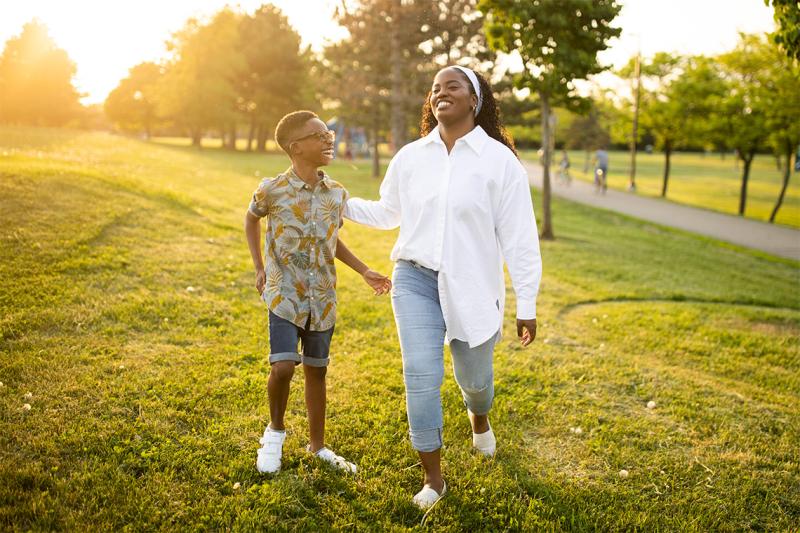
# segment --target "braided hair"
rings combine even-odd
[[[475,71],[480,87],[483,100],[481,108],[475,119],[476,126],[481,126],[488,135],[506,146],[519,158],[513,140],[502,124],[499,109],[488,81],[480,74]],[[423,106],[420,127],[421,138],[427,135],[438,125],[430,101],[431,94],[429,90]],[[472,84],[464,73],[459,71],[460,75],[466,80],[470,93],[475,94]]]

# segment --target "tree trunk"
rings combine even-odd
[[[378,149],[379,141],[379,133],[377,123],[373,125],[372,132],[372,178],[380,178],[380,157]]]
[[[639,111],[641,92],[641,72],[640,68],[641,62],[640,52],[636,57],[635,68],[635,72],[636,88],[634,94],[634,112],[632,132],[632,136],[630,144],[630,151],[631,159],[629,181],[629,191],[636,191],[636,185],[635,179],[636,175],[636,167],[637,147],[638,131]]]
[[[228,135],[226,146],[230,150],[236,151],[237,133],[237,128],[235,123],[230,125]]]
[[[774,223],[777,214],[782,204],[792,171],[792,157],[796,143],[788,142],[785,145],[785,154],[786,164],[784,168],[784,172],[782,186],[775,206],[770,216],[769,221],[770,223]],[[797,157],[795,153],[795,158]]]
[[[403,76],[403,70],[404,59],[401,47],[399,33],[401,29],[399,22],[402,8],[402,0],[393,0],[392,9],[393,24],[391,25],[390,36],[391,48],[390,55],[391,69],[390,73],[391,87],[391,134],[394,151],[399,150],[406,142],[406,128],[403,96],[405,87],[408,81]]]
[[[665,163],[661,196],[666,197],[667,190],[668,186],[668,182],[670,170],[670,160],[672,148],[671,143],[669,141],[665,143]]]
[[[254,149],[252,147],[255,135],[256,126],[255,117],[251,115],[250,125],[248,133],[247,146],[247,151],[250,152]]]
[[[258,126],[257,143],[256,147],[258,152],[266,152],[266,144],[268,137],[268,130],[263,123]]]
[[[153,121],[151,116],[150,113],[147,113],[144,120],[145,138],[148,142],[151,138],[152,128],[152,123]]]
[[[744,163],[741,186],[740,195],[739,207],[738,214],[744,217],[746,205],[747,189],[751,165],[755,152],[752,151],[743,155],[740,151],[740,156]]]
[[[191,130],[192,146],[194,147],[201,148],[202,135],[202,131],[198,128],[199,129],[195,129]]]
[[[370,131],[372,139],[372,177],[377,178],[381,177],[381,156],[378,152],[378,124],[380,124],[380,119],[376,113],[373,117],[372,127]]]
[[[550,136],[551,134],[549,126],[550,120],[550,112],[549,99],[547,93],[540,93],[540,99],[541,103],[542,141],[543,158],[542,162],[543,168],[543,179],[542,198],[543,214],[541,236],[542,240],[555,240],[553,229],[551,213],[551,204],[550,163],[551,159],[550,146]]]

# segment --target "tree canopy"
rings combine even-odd
[[[489,43],[494,49],[508,53],[519,53],[525,70],[513,77],[517,89],[527,88],[539,96],[541,111],[544,179],[542,239],[554,239],[550,208],[550,125],[551,108],[559,104],[574,108],[579,100],[575,93],[574,80],[584,78],[603,69],[597,60],[597,53],[607,48],[607,40],[619,35],[621,30],[610,25],[622,7],[613,0],[565,0],[558,2],[509,2],[502,0],[481,0],[477,6],[486,14],[485,27]]]
[[[63,125],[77,116],[81,108],[79,101],[80,95],[73,84],[72,79],[76,71],[75,65],[64,50],[58,47],[50,36],[46,27],[36,20],[23,25],[21,34],[8,40],[0,58],[0,121],[10,123],[55,126]]]

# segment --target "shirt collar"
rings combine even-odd
[[[425,145],[429,144],[432,142],[436,142],[440,144],[443,144],[439,131],[438,124],[435,128],[422,139],[422,144]]]
[[[301,189],[308,184],[299,177],[294,171],[292,167],[289,167],[284,173],[289,183],[297,190]],[[318,183],[326,188],[330,189],[330,179],[324,171],[318,169],[318,175],[321,179]]]
[[[478,125],[466,135],[459,139],[460,142],[462,140],[479,156],[489,137],[485,130],[480,126]],[[428,144],[432,142],[443,144],[439,131],[438,124],[430,133],[423,138],[423,144]]]

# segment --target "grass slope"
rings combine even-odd
[[[274,479],[257,475],[254,450],[268,415],[266,315],[252,287],[253,275],[242,232],[243,213],[259,178],[287,167],[285,158],[149,144],[103,134],[0,128],[0,480],[0,527],[7,530],[78,529],[401,530],[418,528],[422,515],[408,501],[420,482],[420,469],[407,440],[401,365],[389,298],[374,298],[357,275],[340,266],[340,312],[329,375],[328,444],[360,465],[358,477],[341,476],[308,457],[303,450],[306,430],[301,380],[296,376],[289,407],[284,469]],[[559,240],[542,244],[545,271],[539,303],[540,335],[532,349],[520,350],[509,327],[494,356],[497,394],[492,420],[500,442],[495,461],[483,460],[471,452],[468,422],[449,367],[443,389],[446,447],[442,456],[450,493],[431,513],[426,524],[441,530],[793,530],[800,524],[800,302],[797,264],[580,206],[555,201],[553,210]],[[387,273],[394,235],[347,224],[342,237],[371,266]],[[379,183],[367,177],[369,165],[338,162],[329,171],[356,195],[375,197]],[[514,300],[510,292],[506,325],[513,319]]]

